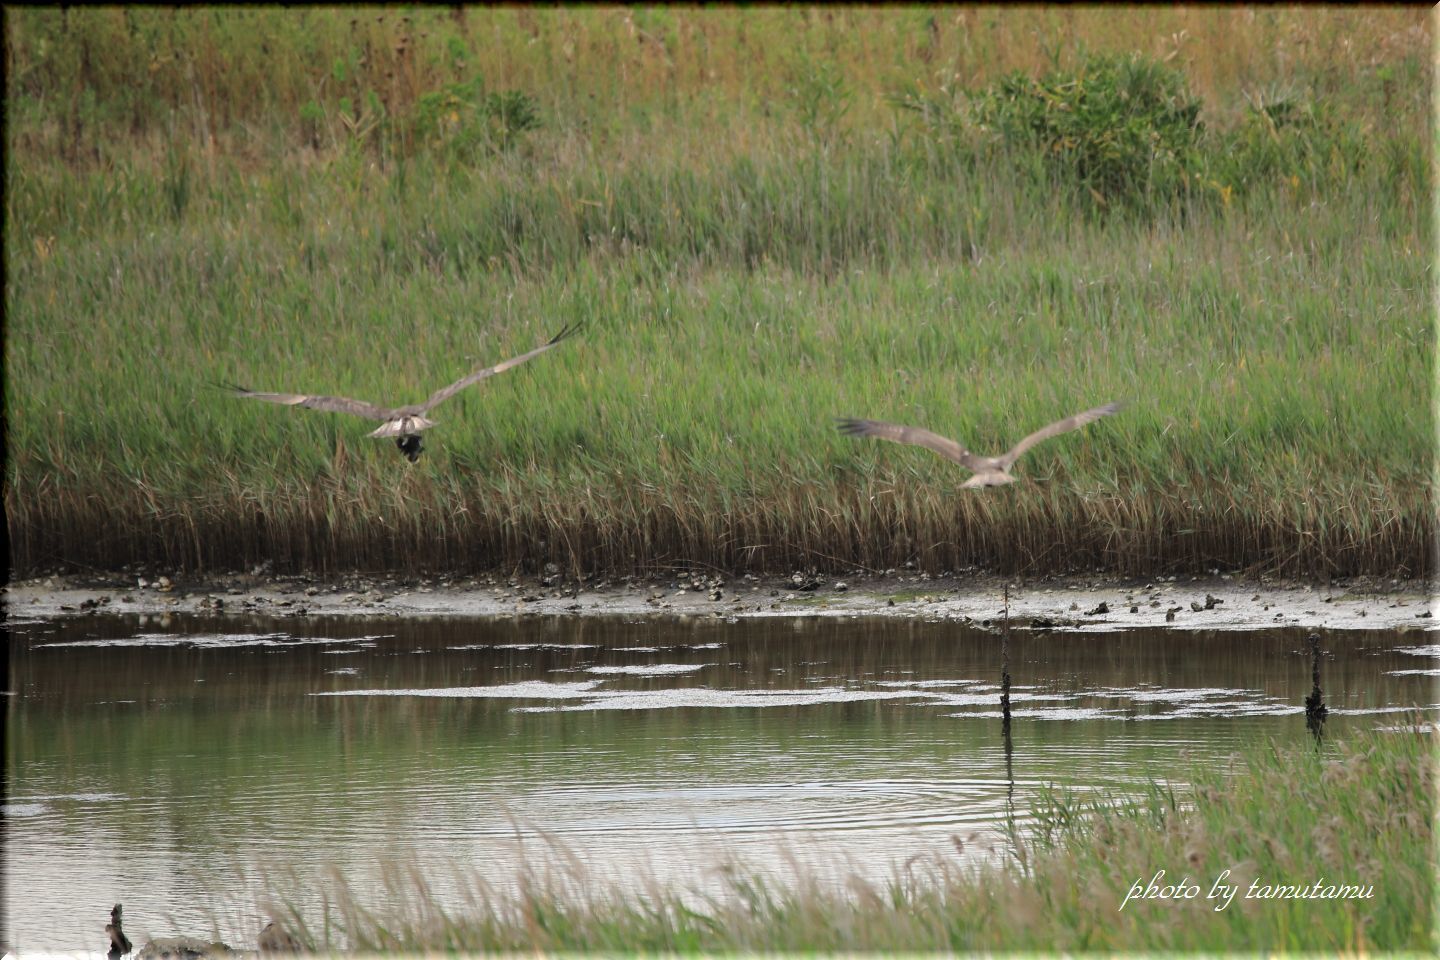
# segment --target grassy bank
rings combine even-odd
[[[1083,800],[1055,793],[1039,806],[1037,826],[1005,867],[978,872],[957,867],[943,851],[885,885],[852,879],[843,893],[823,884],[779,885],[748,875],[740,864],[727,871],[729,895],[697,898],[666,889],[606,893],[575,858],[556,877],[537,867],[518,895],[504,894],[480,873],[461,874],[469,903],[443,905],[423,871],[397,868],[389,875],[384,907],[360,902],[342,878],[329,881],[325,916],[300,916],[280,905],[273,912],[287,926],[318,947],[367,951],[847,951],[1315,951],[1320,952],[1427,951],[1435,949],[1433,824],[1436,759],[1425,734],[1367,732],[1339,745],[1251,746],[1227,770],[1195,769],[1183,798],[1158,784],[1138,801]],[[1309,887],[1319,882],[1372,887],[1368,899],[1297,899],[1276,895],[1275,886]],[[1200,890],[1190,898],[1125,900],[1133,884],[1146,885],[1160,869],[1172,885],[1186,878]],[[1209,897],[1217,880],[1239,888],[1224,910],[1216,910],[1224,896]]]
[[[8,17],[6,512],[15,569],[153,561],[178,567],[457,568],[554,562],[575,570],[692,562],[731,568],[984,565],[1029,573],[1098,566],[1131,574],[1220,566],[1305,575],[1426,574],[1430,567],[1430,183],[1425,19],[1403,12],[1139,11],[1122,46],[1168,59],[1201,109],[1180,147],[1096,172],[1084,140],[1016,136],[970,103],[1013,67],[1065,80],[1108,42],[1093,12],[892,12],[466,11],[344,17],[323,11],[12,11]],[[357,419],[235,402],[214,381],[409,403],[479,364],[530,348],[570,320],[588,324],[584,337],[436,408],[425,455],[413,469]],[[1123,414],[1036,449],[1016,469],[1036,483],[962,497],[963,473],[923,450],[852,441],[833,432],[836,415],[912,421],[994,453],[1050,419],[1113,399],[1129,403]]]

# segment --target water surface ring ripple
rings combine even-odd
[[[519,794],[493,807],[489,816],[473,817],[463,829],[446,828],[442,834],[458,839],[467,836],[510,836],[527,823],[542,826],[545,833],[576,838],[603,837],[616,829],[634,835],[686,834],[696,830],[725,834],[959,827],[992,824],[1005,817],[1007,783],[993,779],[958,781],[877,779],[852,781],[764,782],[665,786],[644,783],[574,784],[561,789]],[[454,822],[444,812],[464,805],[464,798],[434,790],[417,804],[437,814],[427,819],[437,823]],[[1033,789],[1037,783],[1017,780],[1016,789]]]

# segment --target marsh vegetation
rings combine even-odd
[[[199,570],[273,560],[283,569],[559,566],[575,571],[689,562],[734,570],[856,565],[1042,572],[1099,567],[1128,574],[1219,567],[1308,575],[1423,575],[1429,570],[1431,422],[1429,23],[1419,10],[1138,10],[1117,30],[1106,11],[996,10],[199,10],[17,9],[7,16],[6,514],[15,569],[152,561]],[[451,400],[430,456],[410,468],[342,417],[248,408],[208,386],[214,382],[405,400],[581,320],[588,332],[570,348]],[[853,444],[829,428],[836,415],[910,422],[991,450],[1066,412],[1126,400],[1125,415],[1046,445],[1018,468],[1030,482],[975,497],[926,452]]]

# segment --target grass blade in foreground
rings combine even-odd
[[[882,888],[856,879],[842,893],[813,882],[783,887],[749,875],[741,864],[726,866],[731,895],[707,900],[664,889],[624,892],[598,891],[574,857],[558,882],[540,869],[521,880],[519,896],[500,893],[478,873],[467,875],[468,904],[444,908],[423,871],[395,863],[388,872],[385,903],[362,904],[339,875],[326,882],[326,916],[300,916],[280,906],[271,912],[322,949],[423,952],[442,950],[545,951],[587,950],[698,951],[1312,951],[1317,952],[1428,951],[1436,948],[1433,832],[1437,760],[1423,725],[1364,733],[1332,746],[1256,744],[1245,750],[1228,770],[1195,769],[1183,797],[1158,784],[1139,799],[1108,802],[1052,794],[1037,812],[1039,824],[1012,865],[988,871],[958,870],[943,853]],[[1134,884],[1146,885],[1160,869],[1172,884],[1188,877],[1199,889],[1193,899],[1124,899]],[[1374,896],[1324,899],[1327,885],[1370,887]],[[1319,891],[1316,899],[1276,896],[1280,886]],[[1209,896],[1217,881],[1238,888],[1230,900]]]

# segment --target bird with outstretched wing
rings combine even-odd
[[[381,407],[367,402],[341,397],[305,394],[257,392],[238,386],[229,386],[236,396],[289,406],[296,406],[323,411],[346,413],[384,422],[367,436],[378,438],[394,438],[398,447],[411,462],[416,462],[423,448],[420,433],[436,424],[424,415],[434,407],[471,385],[523,363],[549,350],[576,331],[579,325],[568,325],[543,345],[516,357],[476,370],[453,383],[437,390],[425,402],[394,408]]]
[[[1028,435],[999,457],[987,457],[974,454],[960,443],[920,428],[873,420],[840,418],[837,427],[842,433],[857,436],[868,436],[925,447],[976,473],[961,486],[973,488],[1003,485],[1017,481],[1010,471],[1016,460],[1036,444],[1117,412],[1122,406],[1117,403],[1109,403],[1052,423]]]

